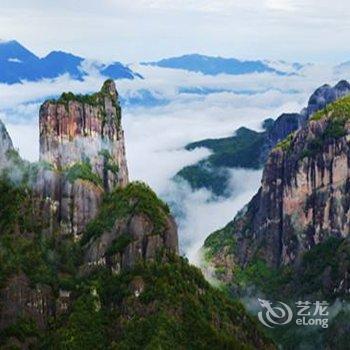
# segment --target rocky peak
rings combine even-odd
[[[40,135],[40,160],[52,164],[55,169],[62,169],[78,162],[89,162],[94,173],[100,176],[106,189],[110,189],[117,185],[125,186],[128,182],[128,173],[125,156],[124,135],[121,125],[121,110],[115,85],[112,80],[107,80],[99,92],[92,95],[75,95],[71,93],[63,93],[59,99],[47,101],[41,106],[39,119]],[[113,172],[112,168],[118,171]],[[108,162],[113,163],[108,166]]]
[[[339,81],[335,86],[335,89],[339,91],[339,92],[341,91],[345,91],[347,94],[350,90],[350,84],[349,82],[345,80],[343,80]]]
[[[48,100],[41,106],[39,118],[40,136],[40,162],[47,165],[39,171],[37,188],[37,192],[44,198],[50,198],[53,202],[50,208],[54,208],[56,218],[60,226],[65,229],[60,232],[72,233],[78,237],[83,231],[86,225],[97,213],[104,191],[110,192],[117,187],[125,187],[128,183],[128,172],[125,152],[124,133],[121,124],[121,110],[115,85],[112,80],[107,80],[103,85],[100,91],[91,95],[75,95],[70,92],[64,93],[56,100]]]
[[[327,84],[323,85],[314,92],[309,99],[307,108],[303,110],[301,114],[304,120],[309,118],[316,112],[323,109],[329,104],[337,100],[350,94],[350,84],[345,80],[341,80],[333,87]]]
[[[119,101],[118,98],[118,92],[117,92],[115,84],[113,80],[109,80],[105,81],[102,87],[101,92],[110,97],[112,101]]]
[[[308,105],[299,113],[285,113],[279,116],[266,132],[264,143],[260,158],[261,163],[264,164],[272,148],[280,141],[292,132],[297,130],[304,126],[312,115],[321,110],[330,104],[350,94],[350,84],[345,80],[341,80],[333,87],[328,84],[324,84],[313,92],[308,101]]]

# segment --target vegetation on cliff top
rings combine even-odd
[[[286,152],[289,152],[292,148],[292,143],[294,138],[295,132],[294,132],[290,134],[286,137],[286,138],[278,143],[275,147],[275,149],[281,149]]]
[[[332,120],[333,119],[342,119],[344,118],[349,119],[350,117],[350,96],[349,96],[342,98],[328,105],[323,109],[315,113],[310,119],[312,122],[312,120],[316,121],[321,119],[329,115],[331,115]]]
[[[119,128],[121,121],[121,108],[119,102],[118,95],[115,96],[111,94],[110,89],[111,84],[114,86],[113,80],[109,79],[104,82],[104,83],[100,91],[92,94],[84,94],[86,95],[79,94],[75,94],[72,92],[66,92],[62,93],[58,99],[51,99],[46,102],[57,104],[63,104],[68,111],[69,103],[73,101],[77,102],[91,106],[100,108],[100,116],[105,123],[107,116],[105,108],[105,96],[111,99],[112,104],[116,111],[116,121]]]
[[[58,103],[67,105],[70,101],[75,101],[93,106],[97,106],[104,105],[104,98],[107,96],[111,98],[113,103],[118,104],[119,102],[113,98],[110,94],[109,89],[109,85],[114,84],[113,80],[110,79],[105,81],[100,91],[92,94],[84,94],[86,95],[79,94],[75,94],[72,92],[63,92],[59,98],[55,99],[49,100],[49,102],[54,103]]]
[[[329,141],[333,139],[338,139],[346,135],[345,125],[350,119],[350,95],[328,105],[323,109],[315,113],[310,119],[310,121],[319,121],[324,118],[327,118],[327,125],[322,135],[318,136],[313,139],[309,140],[301,155],[301,159],[308,157],[312,157],[321,152],[324,145]],[[293,132],[275,146],[275,149],[281,149],[286,152],[290,152],[293,147],[293,143],[295,132]]]
[[[127,217],[128,215],[142,213],[146,215],[154,225],[155,234],[162,234],[165,228],[166,221],[166,217],[169,213],[169,207],[162,201],[156,195],[146,184],[139,182],[132,182],[124,188],[116,188],[113,192],[105,194],[98,216],[88,224],[82,239],[82,244],[86,243],[93,237],[98,237],[104,232],[111,230],[116,220]]]
[[[329,105],[322,110],[314,114],[310,120],[315,121],[321,120],[323,118],[328,118],[328,123],[321,140],[324,142],[330,139],[337,139],[346,135],[345,124],[350,121],[350,96],[347,96]]]

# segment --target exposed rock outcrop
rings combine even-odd
[[[328,84],[322,86],[315,90],[313,94],[309,98],[307,106],[299,113],[285,113],[278,117],[266,131],[265,140],[260,158],[261,164],[264,165],[270,152],[275,145],[286,137],[292,132],[304,126],[312,115],[326,107],[328,105],[350,94],[350,85],[346,80],[341,80],[333,87]]]
[[[4,169],[8,164],[8,151],[14,149],[13,146],[12,141],[4,125],[0,119],[0,170]]]
[[[6,328],[15,321],[25,318],[32,318],[39,329],[44,329],[50,317],[54,316],[55,310],[53,290],[49,285],[39,285],[35,286],[31,285],[31,282],[25,274],[21,273],[10,278],[5,288],[0,291],[1,308],[0,317],[0,330]]]
[[[129,270],[140,262],[151,261],[155,261],[157,257],[161,256],[165,253],[178,254],[179,250],[178,245],[177,225],[172,217],[166,204],[159,200],[153,191],[147,185],[140,183],[131,183],[124,189],[117,191],[109,196],[109,199],[104,201],[99,214],[95,220],[91,222],[87,228],[87,234],[88,240],[85,250],[85,264],[84,269],[88,271],[95,266],[109,266],[116,274],[123,270]],[[107,207],[111,208],[116,207],[110,215],[108,226],[105,222],[104,212]],[[123,210],[118,209],[118,204],[123,203]]]
[[[45,102],[41,107],[39,119],[40,135],[40,160],[45,166],[39,170],[37,185],[37,192],[44,198],[48,197],[57,204],[55,211],[58,225],[63,229],[62,234],[74,234],[77,238],[81,234],[87,223],[96,216],[104,191],[110,191],[117,187],[125,187],[128,182],[128,171],[125,153],[124,134],[121,124],[121,110],[118,100],[118,94],[113,81],[107,80],[99,93],[84,96],[65,93],[57,100]]]
[[[314,113],[325,108],[329,104],[338,100],[350,94],[350,86],[349,82],[345,80],[341,80],[333,87],[328,84],[325,84],[317,89],[311,96],[308,102],[308,106],[300,113],[303,117],[304,121],[308,120]]]
[[[350,217],[349,207],[350,201],[349,193],[350,179],[350,147],[346,136],[336,139],[329,139],[323,143],[322,138],[330,122],[326,119],[319,121],[312,121],[294,137],[288,149],[278,147],[272,151],[265,166],[260,190],[249,205],[247,213],[243,220],[249,225],[248,230],[245,225],[238,231],[237,244],[247,248],[239,251],[239,262],[244,264],[251,260],[257,254],[274,266],[296,262],[305,251],[332,236],[347,237],[349,233]],[[347,124],[345,128],[346,133],[350,135],[350,129]],[[312,148],[316,146],[321,148],[315,152]]]
[[[53,165],[55,169],[63,169],[79,162],[89,161],[93,171],[100,176],[107,190],[117,185],[124,186],[128,183],[128,173],[125,154],[124,133],[121,124],[121,110],[114,82],[110,80],[105,82],[100,92],[90,96],[76,96],[70,93],[63,94],[57,101],[47,101],[41,106],[39,119],[40,135],[40,160],[45,161]],[[115,162],[116,172],[111,171],[105,164],[111,159]]]
[[[91,244],[87,250],[85,259],[88,265],[98,265],[103,264],[111,267],[115,273],[119,273],[123,269],[129,269],[133,267],[138,263],[145,261],[155,260],[158,253],[165,249],[173,253],[178,253],[177,227],[174,221],[171,217],[167,217],[166,228],[162,234],[154,234],[154,225],[149,218],[141,214],[139,214],[127,219],[121,220],[116,222],[112,231],[103,233],[101,237]],[[121,247],[120,251],[112,252],[108,252],[114,243],[123,239],[130,239],[130,241],[125,247]]]

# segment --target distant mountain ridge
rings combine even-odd
[[[24,80],[31,81],[35,81],[43,79],[52,79],[64,74],[69,74],[72,79],[81,80],[88,74],[81,66],[85,59],[63,51],[53,51],[41,59],[15,40],[0,43],[0,83],[12,84],[19,83]],[[143,78],[139,74],[134,72],[129,68],[119,62],[115,62],[109,65],[101,64],[96,64],[95,67],[102,75],[112,79],[126,79]]]
[[[16,40],[6,41],[0,41],[0,83],[12,84],[19,83],[23,81],[37,81],[43,79],[52,79],[64,74],[68,74],[72,79],[79,80],[83,80],[89,73],[83,64],[86,59],[68,52],[60,51],[52,51],[44,57],[39,57],[32,52]],[[201,55],[199,54],[188,54],[183,56],[167,58],[152,62],[141,62],[140,65],[183,70],[213,76],[221,74],[233,75],[237,75],[257,73],[270,73],[283,76],[298,74],[299,70],[304,66],[299,63],[288,63],[283,61],[253,60],[241,60],[234,58],[227,58]],[[98,62],[94,62],[93,66],[99,73],[107,78],[116,79],[128,79],[143,78],[139,73],[135,72],[126,65],[119,62],[114,62],[110,64],[105,64]],[[199,93],[212,93],[204,90]]]
[[[168,58],[152,62],[142,62],[143,65],[155,66],[159,67],[177,69],[181,69],[193,72],[201,73],[205,75],[216,75],[221,74],[236,75],[254,73],[274,73],[280,75],[285,75],[296,74],[294,73],[287,72],[275,68],[269,65],[268,61],[254,60],[239,60],[235,58],[228,58],[208,56],[197,54],[189,54],[181,56]],[[295,70],[301,69],[299,64],[295,66]]]

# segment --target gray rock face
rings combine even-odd
[[[313,114],[323,109],[328,105],[350,94],[350,85],[346,80],[339,81],[334,87],[327,84],[323,85],[314,92],[309,99],[307,107],[303,109],[300,113],[291,113],[283,114],[277,118],[271,127],[266,131],[266,139],[261,158],[263,164],[266,160],[268,155],[272,148],[291,133],[297,130],[303,126]]]
[[[324,85],[317,89],[311,96],[308,102],[308,106],[301,113],[303,120],[306,120],[312,115],[316,112],[324,108],[329,104],[341,98],[350,94],[350,84],[345,80],[341,80],[333,87],[327,84]]]
[[[46,201],[47,205],[45,212],[52,217],[52,226],[50,230],[59,229],[62,235],[74,234],[78,240],[87,223],[97,215],[104,191],[102,188],[89,181],[78,179],[72,183],[66,179],[65,174],[60,174],[54,171],[46,170],[41,170],[38,175],[36,192]]]
[[[0,170],[8,166],[7,152],[14,149],[11,138],[10,137],[4,125],[0,119]]]
[[[24,316],[29,317],[34,320],[39,329],[44,329],[49,318],[49,317],[54,315],[54,298],[52,289],[48,286],[44,285],[32,287],[30,282],[27,276],[23,274],[13,276],[7,283],[5,287],[0,292],[1,307],[0,318],[0,329],[4,329],[8,326],[12,324],[17,320]]]
[[[310,140],[320,140],[329,124],[329,119],[318,121],[313,121],[299,132],[293,140],[293,152],[278,148],[272,151],[264,170],[261,189],[253,201],[252,206],[255,210],[252,219],[252,231],[257,238],[256,243],[266,242],[266,249],[261,249],[260,253],[272,265],[277,266],[281,264],[295,263],[304,252],[331,236],[342,237],[348,237],[350,225],[349,214],[349,198],[348,187],[350,183],[349,163],[350,159],[350,149],[347,137],[325,141],[321,149],[313,154],[305,152],[315,141]],[[242,260],[250,260],[252,256],[248,255]],[[347,125],[345,133],[350,134],[350,129]],[[252,254],[257,251],[257,247],[251,249]]]
[[[85,259],[85,269],[89,270],[89,268],[100,265],[107,265],[117,274],[121,270],[130,269],[139,262],[155,260],[158,254],[165,251],[178,254],[178,242],[177,227],[175,222],[171,216],[166,216],[166,223],[163,232],[159,234],[155,234],[155,224],[145,215],[141,213],[135,214],[123,219],[117,219],[112,230],[104,233],[94,241],[90,242],[86,250]]]

